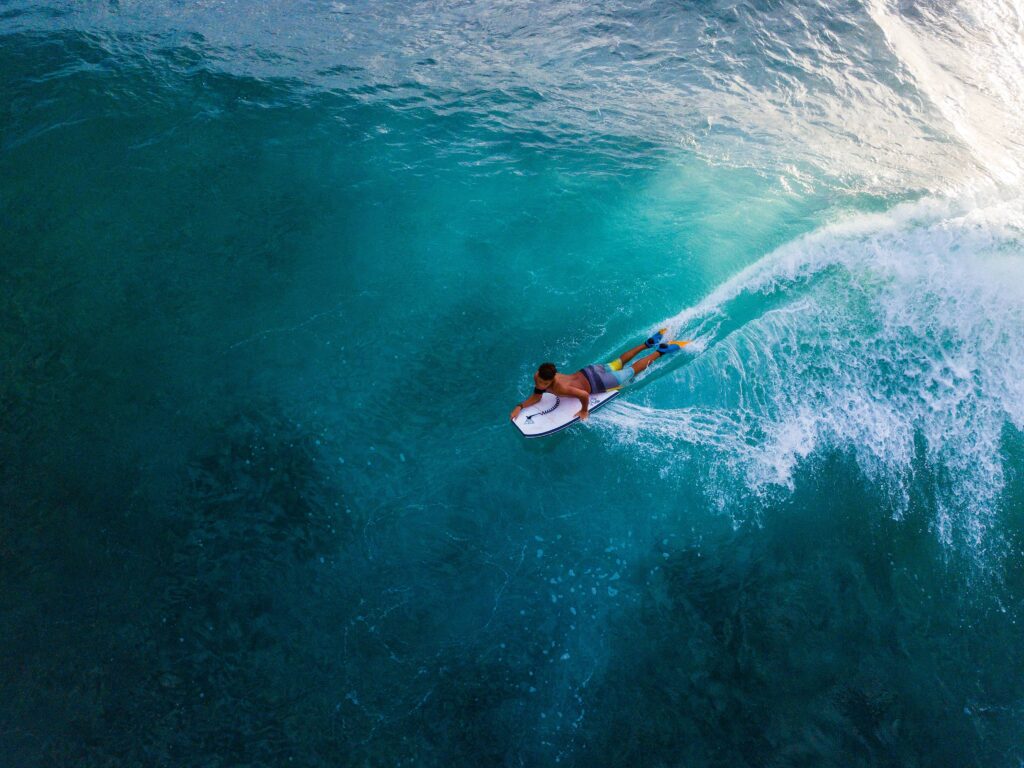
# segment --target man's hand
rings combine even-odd
[[[511,411],[510,420],[514,420],[518,416],[522,409],[522,406],[518,405]]]
[[[581,410],[579,413],[579,418],[582,422],[583,421],[587,420],[589,416],[589,410]]]

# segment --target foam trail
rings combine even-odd
[[[914,476],[923,468],[936,480],[934,528],[945,541],[963,540],[978,548],[984,547],[1004,482],[1000,445],[1007,424],[1024,431],[1024,199],[972,196],[956,199],[930,199],[824,228],[784,246],[718,288],[701,303],[678,314],[668,325],[683,334],[700,329],[706,345],[704,354],[644,389],[647,406],[616,405],[604,421],[624,441],[644,449],[689,458],[698,453],[754,495],[792,486],[794,469],[801,461],[828,449],[848,452],[867,476],[889,490],[896,514],[907,508]]]

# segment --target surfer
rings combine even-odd
[[[682,341],[662,341],[667,329],[663,328],[656,332],[642,344],[628,350],[615,360],[605,364],[592,364],[570,375],[558,373],[555,365],[549,362],[543,363],[534,375],[534,389],[532,395],[513,409],[509,417],[514,421],[522,409],[538,402],[545,392],[578,398],[583,404],[578,416],[582,421],[589,417],[589,395],[602,393],[629,383],[652,363],[662,356],[676,352],[690,342]],[[646,349],[656,348],[654,352],[630,365],[626,364]]]

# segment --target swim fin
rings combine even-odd
[[[658,344],[657,351],[663,355],[670,354],[677,352],[683,347],[689,344],[690,340],[674,340],[666,342],[662,342]]]
[[[667,328],[660,329],[645,341],[645,347],[650,348],[657,346],[662,340],[664,335],[667,331]]]

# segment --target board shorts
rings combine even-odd
[[[624,385],[632,381],[634,374],[632,366],[623,366],[619,359],[607,364],[595,364],[586,366],[581,370],[590,385],[591,394],[599,394]]]

